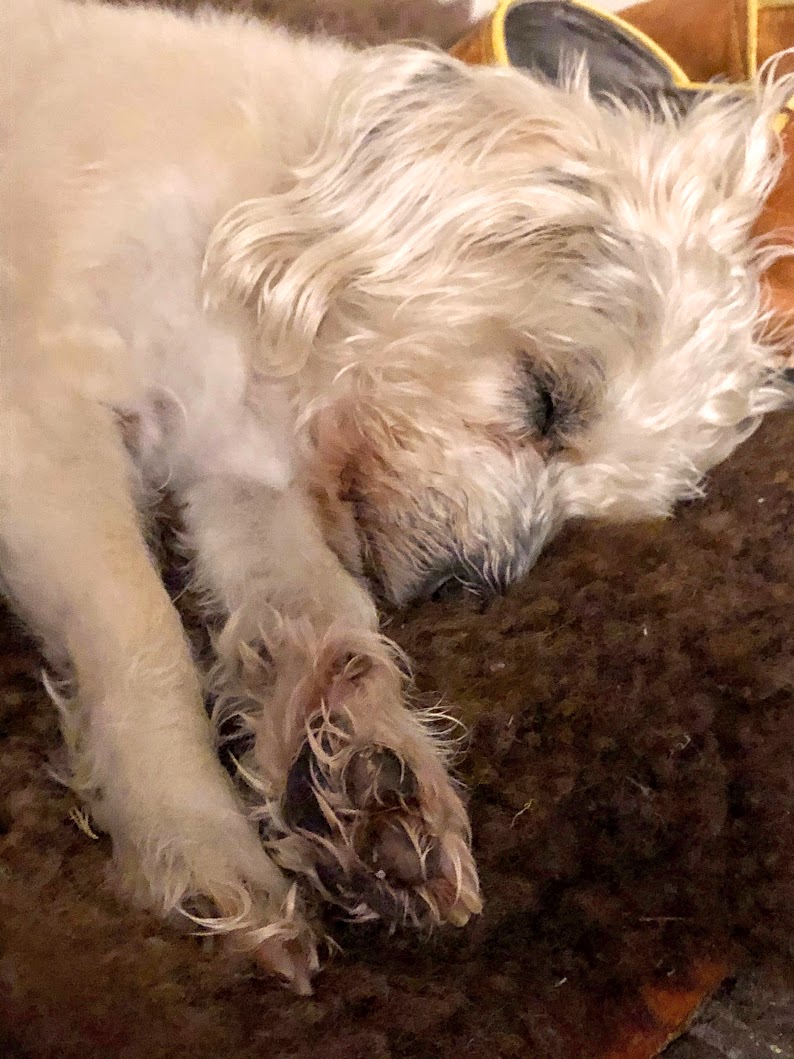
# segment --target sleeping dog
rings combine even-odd
[[[2,0],[0,15],[0,564],[4,588],[63,682],[55,693],[72,766],[71,782],[112,842],[119,878],[135,900],[231,938],[303,992],[318,965],[314,904],[331,900],[355,918],[421,925],[464,922],[481,907],[466,811],[448,765],[443,716],[408,709],[400,654],[378,631],[378,602],[401,604],[453,584],[495,592],[524,575],[555,531],[570,517],[625,519],[663,515],[786,398],[759,278],[780,249],[753,246],[748,233],[780,169],[773,117],[794,88],[791,81],[711,94],[682,114],[594,102],[582,72],[563,89],[511,69],[470,68],[433,51],[397,46],[358,53],[334,41],[301,39],[239,17],[47,0]],[[147,545],[146,513],[164,490],[178,503],[196,586],[218,633],[210,682],[216,714],[205,716],[204,684]],[[247,736],[234,783],[219,763],[214,731],[231,721]]]

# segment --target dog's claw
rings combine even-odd
[[[301,996],[310,996],[313,992],[312,979],[319,967],[319,963],[314,938],[300,936],[287,939],[275,936],[261,942],[255,953],[257,961],[264,970],[281,978],[292,991]]]

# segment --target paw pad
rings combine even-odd
[[[286,825],[315,842],[315,870],[329,897],[360,919],[375,915],[391,920],[423,918],[430,910],[428,898],[419,895],[440,873],[441,859],[438,840],[429,833],[422,814],[419,782],[413,770],[389,747],[367,746],[359,749],[331,747],[329,737],[319,742],[321,753],[317,755],[310,739],[304,742],[289,771],[282,809]]]

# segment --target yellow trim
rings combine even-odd
[[[758,38],[759,4],[762,0],[747,0],[747,39],[746,74],[748,78],[752,78],[757,74],[758,54]]]
[[[791,112],[794,111],[794,95],[787,100],[783,109],[776,117],[773,122],[773,129],[778,135],[782,133],[789,123],[791,119]]]
[[[749,82],[743,81],[739,82],[715,81],[704,82],[696,81],[691,81],[686,85],[681,87],[697,91],[728,92],[734,92],[738,90],[743,90],[749,92],[753,92],[753,87]]]
[[[491,49],[493,57],[499,65],[508,66],[510,63],[506,44],[504,24],[508,10],[517,2],[521,4],[522,0],[502,0],[491,18]]]

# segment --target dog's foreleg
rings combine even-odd
[[[229,618],[218,642],[221,702],[246,718],[255,740],[246,771],[258,787],[261,814],[284,840],[276,846],[284,865],[308,875],[323,895],[335,899],[361,918],[378,914],[389,920],[465,921],[479,906],[477,878],[469,848],[469,824],[460,797],[446,770],[445,747],[429,717],[406,708],[397,650],[378,635],[376,610],[364,586],[345,569],[326,543],[314,505],[297,487],[278,493],[238,480],[215,478],[198,483],[186,498],[186,522],[195,547],[199,581]]]
[[[62,703],[65,736],[71,748],[75,780],[99,825],[112,835],[115,857],[128,890],[164,915],[179,913],[206,929],[226,932],[260,952],[268,964],[304,989],[316,960],[312,935],[294,911],[294,895],[285,877],[265,852],[216,756],[199,681],[181,623],[150,560],[138,523],[126,454],[109,411],[65,394],[41,407],[0,407],[4,435],[0,461],[0,551],[4,580],[19,609],[72,674],[74,697]]]

